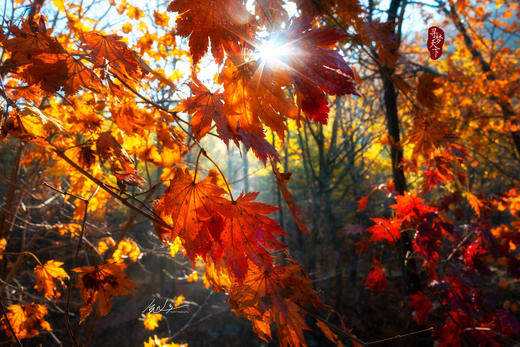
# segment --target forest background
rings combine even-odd
[[[0,288],[2,345],[46,345],[200,346],[253,344],[310,345],[513,345],[519,341],[520,211],[519,14],[517,1],[435,1],[229,0],[153,2],[5,0],[0,7],[2,18],[0,72],[1,139]],[[435,25],[445,31],[443,54],[434,61],[429,55],[428,27]]]

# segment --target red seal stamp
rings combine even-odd
[[[442,50],[444,42],[445,35],[443,30],[436,26],[433,26],[428,29],[428,34],[427,47],[429,51],[431,60],[436,60],[441,57],[443,51]]]

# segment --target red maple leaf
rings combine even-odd
[[[193,74],[192,78],[194,82],[189,84],[193,96],[183,100],[179,104],[176,109],[193,115],[190,123],[193,134],[198,141],[208,133],[213,122],[215,122],[217,132],[220,137],[227,145],[230,139],[234,139],[236,141],[234,133],[223,110],[224,104],[222,100],[222,93],[211,93]]]
[[[212,170],[209,176],[198,182],[195,182],[193,176],[186,170],[178,168],[174,170],[174,176],[165,194],[157,204],[154,211],[167,223],[172,226],[170,230],[156,225],[156,231],[162,240],[172,242],[177,236],[181,238],[184,247],[189,258],[194,262],[197,256],[205,256],[214,247],[214,243],[220,242],[220,234],[222,230],[222,218],[216,212],[216,201],[225,191],[217,185],[217,177]]]
[[[425,296],[423,292],[419,292],[410,296],[410,307],[414,310],[413,315],[418,325],[425,325],[427,322],[428,316],[432,309],[432,305],[430,299]]]
[[[222,64],[224,57],[224,49],[231,44],[248,36],[245,25],[248,21],[248,12],[239,0],[213,0],[203,1],[181,0],[173,0],[168,7],[168,11],[178,12],[179,14],[176,20],[177,28],[177,34],[183,37],[189,38],[189,44],[194,64],[198,62],[207,50],[211,40],[211,51],[217,63]]]
[[[469,245],[465,250],[464,255],[464,259],[465,263],[469,270],[479,269],[481,271],[485,272],[489,272],[486,266],[482,260],[482,258],[488,251],[482,247],[482,243],[477,241]]]
[[[283,250],[286,246],[279,242],[277,237],[285,234],[278,224],[267,215],[279,209],[266,204],[252,201],[257,197],[259,193],[248,193],[242,194],[234,201],[230,201],[225,199],[220,199],[217,208],[218,212],[223,218],[223,228],[221,236],[222,253],[233,274],[240,281],[244,279],[248,270],[248,261],[250,261],[259,267],[270,269],[272,265],[272,260],[270,254],[270,250]]]
[[[292,78],[297,94],[297,102],[306,115],[317,122],[323,124],[327,122],[329,108],[325,94],[334,95],[356,94],[354,83],[354,75],[353,71],[338,52],[330,48],[339,40],[347,36],[333,29],[321,28],[311,28],[312,19],[311,15],[296,19],[288,28],[284,38],[287,42],[286,49],[291,52],[283,61],[287,66],[288,74]]]
[[[413,193],[404,192],[406,193],[403,195],[398,195],[396,204],[389,206],[394,209],[398,215],[402,217],[404,221],[410,222],[413,218],[421,218],[425,217],[428,213],[436,212],[436,209],[431,207],[424,203],[424,199],[418,197]]]
[[[378,291],[384,291],[388,287],[388,283],[384,269],[383,265],[376,259],[374,259],[374,264],[372,265],[371,270],[367,276],[365,281],[365,285],[371,290]]]
[[[401,232],[401,228],[402,220],[398,218],[387,219],[375,218],[370,219],[377,224],[367,229],[368,232],[372,233],[371,241],[376,241],[383,240],[389,242],[389,244],[393,244],[399,239]]]

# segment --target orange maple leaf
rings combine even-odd
[[[96,31],[82,33],[80,38],[84,43],[84,47],[91,52],[91,55],[95,63],[100,66],[105,66],[107,63],[124,75],[119,77],[130,76],[138,79],[139,64],[132,53],[124,42],[120,41],[121,37],[117,35],[104,35]]]
[[[114,138],[109,132],[102,132],[99,136],[96,142],[96,150],[99,156],[104,160],[108,160],[110,164],[112,172],[117,179],[118,184],[123,191],[126,183],[133,186],[141,186],[144,179],[137,174],[134,167],[134,162],[128,154]]]
[[[177,236],[182,240],[184,247],[189,258],[194,262],[197,256],[204,256],[211,250],[215,242],[219,242],[222,229],[222,218],[215,211],[215,200],[226,192],[217,185],[218,179],[214,171],[210,171],[210,175],[197,183],[187,169],[174,168],[174,178],[170,181],[170,185],[165,194],[157,204],[154,211],[173,228],[169,230],[158,225],[155,226],[157,233],[163,241],[174,241]]]
[[[467,199],[470,205],[477,215],[479,218],[480,216],[480,212],[483,205],[484,205],[482,201],[478,199],[475,195],[470,192],[468,192],[467,195]]]
[[[296,110],[292,102],[281,87],[290,83],[290,79],[286,78],[284,73],[265,68],[254,62],[247,63],[239,61],[240,64],[236,65],[229,58],[219,76],[219,83],[223,84],[225,89],[223,97],[225,103],[224,110],[234,130],[239,124],[242,129],[261,138],[265,138],[263,124],[275,131],[281,139],[284,135],[284,132],[287,128],[285,124],[288,118],[296,118]]]
[[[305,345],[303,330],[307,328],[301,307],[309,303],[316,307],[322,305],[312,287],[311,282],[303,272],[299,265],[289,259],[289,265],[285,266],[278,264],[273,265],[271,269],[266,269],[250,263],[249,270],[245,279],[241,285],[236,282],[229,292],[229,303],[233,310],[238,316],[245,317],[252,321],[254,329],[258,336],[266,341],[270,336],[270,324],[276,324],[279,340],[282,346],[296,346]]]
[[[405,192],[405,195],[398,195],[396,199],[396,204],[390,205],[391,208],[394,209],[399,216],[402,217],[403,221],[410,221],[414,218],[419,218],[424,216],[430,213],[436,212],[436,209],[424,203],[424,199],[418,197],[413,193]]]
[[[44,291],[46,299],[47,298],[55,297],[53,298],[57,299],[60,297],[60,293],[57,291],[54,280],[59,280],[64,287],[65,285],[62,279],[69,277],[66,271],[61,268],[63,262],[53,260],[49,260],[43,266],[37,265],[34,270],[37,278],[37,283],[34,288],[39,291]]]
[[[11,330],[9,328],[6,321],[6,315],[14,332],[19,339],[30,338],[38,335],[40,329],[49,331],[52,330],[49,323],[43,319],[48,312],[45,306],[33,303],[23,305],[13,305],[9,306],[9,312],[1,318],[2,327],[8,336],[12,336]]]
[[[68,78],[63,85],[63,89],[67,95],[72,95],[76,93],[81,87],[88,89],[95,92],[100,92],[103,87],[101,82],[98,76],[90,69],[86,66],[79,60],[74,58],[69,55],[66,61],[67,64]]]
[[[337,333],[336,335],[324,322],[320,321],[319,320],[316,324],[320,329],[328,340],[338,345],[338,347],[340,343],[341,345],[341,341],[342,340],[338,339]]]
[[[94,303],[98,302],[98,311],[101,316],[107,315],[111,309],[111,301],[114,296],[121,296],[131,294],[130,289],[136,288],[133,283],[123,271],[130,265],[123,263],[113,263],[109,262],[101,265],[82,267],[71,270],[80,273],[76,287],[79,287],[83,301],[83,305],[80,310],[81,318],[80,323],[84,321],[87,316],[91,313]]]
[[[41,53],[31,58],[30,63],[24,70],[22,74],[24,80],[29,84],[35,84],[39,83],[42,90],[51,93],[57,92],[68,79],[69,75],[67,65],[68,54],[64,53],[56,54],[58,53]]]
[[[7,50],[11,52],[11,59],[9,65],[27,84],[32,85],[39,84],[41,89],[48,92],[53,93],[61,89],[63,89],[68,96],[76,93],[80,87],[85,87],[92,90],[100,89],[101,85],[98,77],[80,61],[74,58],[68,53],[64,49],[55,38],[50,36],[51,30],[47,30],[43,27],[37,30],[33,30],[25,21],[20,28],[13,26],[10,27],[10,32],[14,37],[4,42],[3,45]]]
[[[0,260],[3,259],[3,252],[5,249],[7,245],[7,240],[5,238],[1,238],[0,241]]]
[[[214,291],[228,292],[231,287],[232,283],[232,276],[230,273],[228,268],[223,259],[221,259],[217,262],[214,262],[211,257],[207,257],[205,261],[205,273],[203,279],[206,288],[212,287]]]
[[[436,81],[437,76],[433,74],[426,72],[422,72],[418,79],[416,99],[421,105],[431,110],[438,106],[440,102],[438,97],[435,95],[434,91],[442,86],[441,82]]]
[[[285,201],[289,207],[291,213],[295,222],[300,230],[310,237],[307,227],[303,221],[298,216],[303,213],[295,202],[293,197],[287,186],[291,173],[283,173],[279,171],[276,165],[272,161],[272,169],[274,173],[278,183],[280,190]]]
[[[13,37],[3,42],[2,45],[5,49],[11,53],[11,63],[15,66],[21,66],[30,62],[32,57],[44,53],[54,53],[56,54],[65,53],[64,49],[55,38],[50,36],[52,30],[48,29],[42,30],[33,30],[28,22],[24,21],[21,25],[21,29],[13,25],[9,27],[9,32]]]
[[[191,128],[196,139],[199,140],[209,132],[213,121],[215,122],[217,132],[220,137],[227,145],[230,139],[234,139],[235,136],[226,116],[223,109],[224,105],[222,99],[222,93],[211,93],[194,75],[192,78],[194,82],[189,84],[193,96],[182,100],[176,109],[193,115],[191,122]]]

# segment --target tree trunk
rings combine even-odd
[[[403,169],[401,165],[403,157],[403,152],[400,137],[400,126],[398,117],[397,100],[397,92],[394,86],[392,79],[395,69],[392,67],[384,66],[382,62],[379,71],[383,81],[385,113],[388,133],[390,138],[392,170],[395,188],[398,194],[403,195],[407,189],[407,184]],[[397,244],[399,252],[401,266],[408,290],[410,294],[415,293],[422,289],[420,278],[415,260],[412,256],[413,252],[412,242],[409,233],[403,230]],[[392,0],[388,12],[388,22],[394,22],[397,17],[397,11],[400,5],[400,0]],[[396,56],[399,48],[400,37],[397,37],[397,43],[394,52]]]

